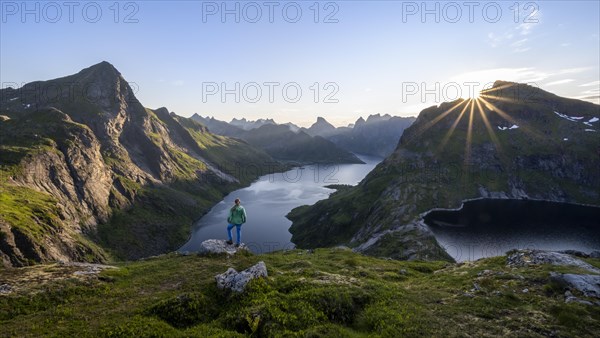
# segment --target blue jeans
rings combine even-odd
[[[234,226],[236,227],[236,231],[237,239],[236,243],[239,244],[241,243],[241,228],[242,224],[228,224],[227,228],[228,236],[229,241],[232,241],[232,235],[231,231]]]

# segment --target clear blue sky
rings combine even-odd
[[[185,117],[197,113],[227,120],[236,117],[256,118],[271,117],[278,121],[309,125],[320,115],[337,125],[345,125],[370,114],[417,115],[422,108],[468,93],[468,82],[476,82],[475,89],[498,79],[531,83],[563,96],[581,98],[598,103],[600,92],[600,1],[477,2],[471,9],[465,2],[427,2],[424,9],[421,2],[379,1],[344,1],[320,2],[315,24],[315,1],[274,2],[272,22],[269,17],[269,2],[226,2],[230,10],[239,4],[240,22],[235,23],[235,15],[229,14],[222,20],[221,1],[144,1],[120,2],[118,14],[113,1],[76,2],[71,14],[68,2],[28,2],[23,9],[20,1],[1,0],[0,79],[3,85],[49,79],[67,75],[104,60],[111,62],[127,80],[136,84],[138,98],[151,109],[163,106]],[[221,98],[222,83],[231,90],[239,83],[240,103],[231,93]],[[314,103],[315,81],[320,84],[318,102]],[[422,18],[422,13],[437,6],[439,10]],[[257,5],[263,15],[254,23]],[[339,102],[325,103],[327,94],[335,94],[330,98]],[[296,103],[296,95],[296,86],[303,91]],[[263,93],[257,98],[254,82]],[[273,103],[269,99],[269,88],[273,88]],[[281,90],[288,83],[287,96]],[[296,17],[297,6],[303,13]],[[103,12],[101,16],[95,15],[98,8]],[[280,85],[264,85],[273,81]]]

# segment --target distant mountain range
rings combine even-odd
[[[393,117],[387,114],[383,115],[378,114],[369,116],[366,121],[362,117],[348,127],[335,127],[322,117],[318,117],[316,122],[308,128],[302,128],[290,122],[279,125],[271,119],[260,119],[256,121],[249,121],[244,118],[240,119],[234,119],[229,123],[209,117],[205,117],[195,114],[192,118],[208,127],[211,132],[221,135],[243,138],[253,144],[251,140],[261,139],[261,145],[254,144],[264,149],[274,157],[280,159],[295,157],[302,152],[296,151],[286,155],[283,151],[272,152],[263,147],[269,143],[265,141],[265,136],[260,136],[261,132],[276,132],[280,138],[271,138],[271,142],[282,142],[286,144],[286,149],[292,149],[289,144],[294,144],[306,149],[311,149],[311,153],[321,148],[323,153],[332,154],[339,152],[334,146],[322,140],[318,141],[318,148],[313,144],[304,147],[301,141],[310,143],[311,139],[305,136],[322,137],[347,152],[381,157],[385,157],[393,152],[404,130],[415,121],[415,117]],[[307,134],[300,137],[284,132],[284,129],[270,128],[261,129],[264,125],[277,126],[285,126],[291,131],[297,134]],[[317,162],[323,162],[324,160],[321,155],[315,152]],[[335,161],[349,157],[345,154]],[[287,142],[287,138],[293,138],[292,142]],[[252,135],[247,139],[248,131]],[[308,160],[313,156],[306,156]]]
[[[9,88],[0,90],[0,258],[3,265],[20,266],[42,261],[69,260],[103,262],[110,255],[128,259],[148,256],[175,249],[187,239],[192,223],[227,193],[250,183],[261,173],[235,169],[241,164],[271,170],[276,161],[265,152],[237,139],[212,134],[201,124],[169,112],[166,108],[148,109],[139,102],[127,82],[111,64],[102,62],[73,75],[53,80],[28,83],[19,89]]]
[[[261,127],[264,125],[274,125],[276,124],[273,119],[259,119],[255,121],[249,121],[244,118],[243,118],[239,120],[234,118],[230,123],[232,125],[240,128],[244,130],[249,130]]]
[[[330,141],[320,136],[312,136],[291,124],[281,125],[275,124],[273,120],[248,121],[244,119],[239,120],[235,119],[230,123],[194,114],[191,119],[203,124],[211,131],[217,134],[241,139],[252,145],[262,149],[277,160],[306,164],[311,163],[364,163],[350,152],[339,147]]]
[[[363,253],[401,259],[450,259],[437,242],[421,217],[426,212],[435,208],[459,208],[463,200],[478,198],[521,198],[600,205],[600,106],[588,102],[560,97],[540,89],[523,84],[497,81],[491,89],[481,93],[481,98],[474,100],[459,100],[427,108],[420,113],[415,123],[404,132],[397,148],[362,181],[357,186],[341,190],[314,205],[296,208],[287,216],[294,222],[290,230],[293,242],[302,248],[348,245]]]
[[[353,127],[342,127],[331,129],[332,126],[323,119],[319,120],[308,129],[308,133],[312,135],[320,135],[328,139],[340,147],[354,153],[372,155],[381,157],[385,157],[391,154],[397,146],[401,136],[406,128],[413,124],[416,118],[412,117],[393,117],[387,114],[383,115],[377,114],[368,116],[366,122],[361,116],[353,125]]]

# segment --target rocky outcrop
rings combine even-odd
[[[550,282],[563,290],[567,290],[565,293],[565,302],[570,304],[574,302],[589,305],[600,305],[600,301],[592,302],[574,296],[572,292],[576,291],[580,293],[585,297],[600,299],[600,269],[597,268],[579,258],[581,256],[588,256],[587,254],[570,250],[570,253],[539,250],[515,250],[507,253],[507,266],[516,267],[526,267],[534,265],[548,264],[558,266],[563,266],[574,267],[586,270],[594,274],[582,274],[568,273],[550,272]]]
[[[266,266],[264,262],[260,261],[255,265],[249,268],[238,273],[235,269],[229,268],[225,273],[214,276],[216,281],[218,289],[224,289],[229,290],[240,293],[244,291],[246,286],[251,280],[262,277],[268,277]]]
[[[228,244],[225,240],[210,239],[202,242],[197,252],[199,255],[224,254],[233,255],[240,251],[249,251],[245,244],[242,243],[239,247],[232,244]]]
[[[12,286],[8,284],[3,284],[1,285],[0,286],[0,294],[8,294],[12,292]]]
[[[560,285],[580,291],[584,296],[589,297],[600,298],[600,275],[580,274],[564,274],[560,273],[552,272],[550,276],[551,280]]]
[[[584,269],[594,273],[600,274],[600,269],[599,269],[584,261],[569,254],[551,251],[537,250],[516,250],[507,254],[507,265],[512,266],[520,267],[532,265],[548,264],[560,266],[572,266]]]

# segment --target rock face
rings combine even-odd
[[[198,254],[204,255],[211,254],[222,254],[224,253],[229,255],[233,255],[239,251],[243,250],[247,251],[249,249],[242,243],[238,248],[232,244],[227,244],[225,240],[210,239],[202,242],[198,251]]]
[[[225,273],[221,274],[215,276],[216,281],[218,289],[226,289],[234,291],[239,293],[244,291],[247,284],[253,279],[261,277],[268,277],[266,266],[264,262],[260,261],[255,265],[243,271],[238,273],[235,269],[229,268]]]
[[[464,200],[486,197],[491,198],[525,198],[563,202],[598,205],[600,200],[600,140],[598,136],[600,112],[600,106],[588,102],[560,97],[527,85],[498,81],[477,100],[459,100],[424,109],[412,126],[405,130],[395,151],[374,169],[355,187],[338,192],[312,206],[296,208],[290,213],[292,240],[300,248],[346,244],[354,247],[369,243],[363,247],[373,254],[407,259],[413,257],[428,259],[444,258],[433,235],[420,225],[423,213],[435,208],[458,209]]]
[[[273,159],[264,152],[240,141],[210,134],[205,126],[169,112],[166,108],[147,109],[136,99],[134,90],[118,71],[108,62],[103,62],[69,76],[52,80],[29,83],[18,89],[8,88],[0,90],[0,152],[0,261],[4,266],[21,266],[39,262],[62,260],[101,262],[106,261],[106,255],[98,243],[115,251],[119,257],[134,259],[173,250],[186,239],[185,231],[195,219],[226,193],[254,180],[261,173],[249,174],[242,170],[234,171],[236,163],[245,163],[261,169],[268,163],[273,166]]]

